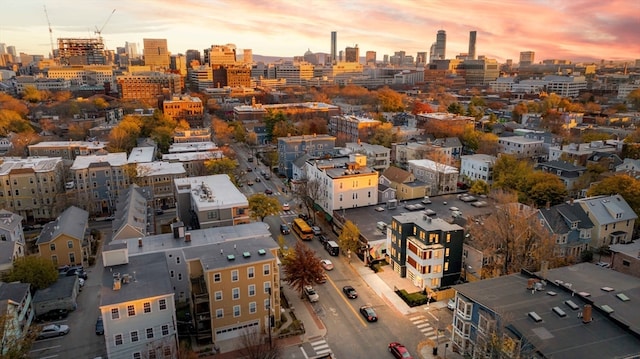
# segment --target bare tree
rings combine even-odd
[[[247,328],[242,334],[240,339],[241,343],[240,353],[243,358],[252,359],[279,359],[282,353],[282,349],[278,342],[269,337],[255,328]]]
[[[314,204],[320,201],[324,198],[324,189],[323,185],[320,181],[311,179],[303,178],[303,179],[296,181],[293,191],[293,195],[304,205],[309,215],[313,217],[315,223],[316,220],[315,215]]]

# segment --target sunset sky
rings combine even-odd
[[[103,25],[112,11],[117,9],[101,33],[109,50],[124,45],[125,41],[137,43],[142,51],[142,38],[166,38],[171,53],[184,53],[188,49],[202,50],[213,45],[232,43],[239,49],[250,49],[257,55],[290,57],[303,54],[309,49],[313,52],[330,53],[330,31],[338,31],[338,51],[357,44],[363,57],[367,50],[377,51],[377,60],[401,50],[414,57],[418,51],[429,51],[438,30],[443,29],[447,32],[446,58],[468,51],[469,31],[477,31],[476,53],[503,62],[508,58],[517,63],[520,51],[535,51],[536,62],[552,58],[578,61],[591,59],[622,60],[640,59],[640,0],[429,0],[266,0],[42,0],[3,1],[0,13],[0,43],[15,46],[18,52],[49,55],[50,50],[49,33],[43,5],[47,7],[55,44],[58,37],[96,37],[95,28]]]

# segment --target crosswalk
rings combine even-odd
[[[311,345],[316,354],[314,355],[325,355],[331,353],[331,349],[330,349],[329,345],[325,339],[319,339],[314,341],[310,342]]]
[[[430,339],[437,342],[439,338],[443,338],[445,335],[438,335],[435,328],[434,329],[424,316],[420,315],[419,316],[409,317],[410,320],[426,338]]]
[[[297,214],[297,212],[293,210],[288,210],[290,211],[280,211],[279,214],[281,216],[296,216]]]

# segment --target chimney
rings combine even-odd
[[[190,242],[191,240],[191,234],[190,232],[186,232],[185,235],[185,242]]]
[[[140,249],[143,245],[142,240],[142,238],[138,238],[138,246]]]
[[[533,278],[529,278],[527,282],[527,290],[532,290],[534,289],[534,285],[536,280]]]
[[[585,304],[583,309],[582,316],[582,322],[585,324],[590,323],[592,320],[592,306],[589,304]]]

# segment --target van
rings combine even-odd
[[[327,241],[325,244],[325,248],[330,255],[333,256],[338,256],[339,254],[339,248],[338,244],[334,241]]]
[[[387,225],[385,222],[379,221],[376,226],[378,230],[382,231],[386,231]]]

